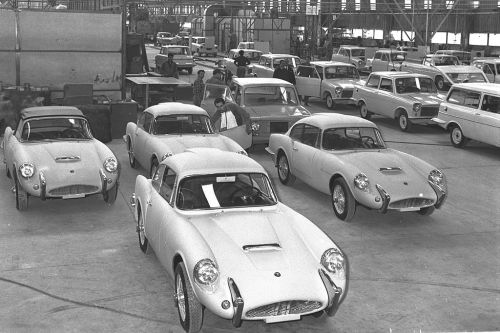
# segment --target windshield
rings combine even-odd
[[[209,134],[214,133],[210,124],[210,120],[207,116],[203,115],[192,115],[186,114],[184,115],[178,115],[160,116],[156,118],[153,127],[153,134],[157,135],[168,134]]]
[[[268,206],[276,204],[277,200],[268,177],[260,173],[231,173],[227,174],[221,174],[194,176],[185,178],[180,182],[177,196],[176,205],[179,209],[185,210],[198,209],[213,209],[235,207],[249,207]]]
[[[351,53],[352,57],[361,57],[359,56],[364,57],[365,55],[365,49],[351,49]]]
[[[390,56],[392,61],[404,61],[406,58],[406,52],[391,52]]]
[[[386,147],[381,135],[377,128],[369,127],[350,127],[348,128],[333,128],[325,130],[323,134],[322,147],[326,150],[341,150],[364,149],[380,149]]]
[[[325,68],[325,79],[354,79],[358,80],[360,78],[358,72],[356,68],[351,66],[331,66]]]
[[[165,53],[168,53],[176,55],[187,55],[188,53],[188,49],[183,47],[168,47]]]
[[[284,60],[288,66],[293,66],[295,69],[297,65],[300,64],[300,58],[296,57],[281,57],[279,58],[274,58],[273,61],[273,68],[279,67],[279,65],[282,60]]]
[[[459,65],[459,62],[457,57],[453,56],[444,56],[442,57],[436,57],[434,58],[435,66],[452,65]]]
[[[65,117],[43,117],[45,118],[31,119],[24,123],[21,135],[21,140],[24,141],[51,140],[74,140],[91,139],[92,137],[90,129],[87,120],[83,118]]]
[[[480,72],[476,72],[472,73],[446,73],[447,76],[451,79],[453,83],[461,83],[482,82],[486,82],[485,76]]]
[[[396,92],[400,94],[410,93],[423,92],[437,93],[437,89],[432,79],[431,78],[411,77],[405,78],[397,78],[395,81],[396,88]]]
[[[299,101],[295,89],[291,86],[263,86],[247,87],[244,92],[244,104],[247,106],[272,105],[287,105],[294,106],[299,105]]]
[[[205,38],[192,38],[194,39],[193,42],[198,43],[205,43]]]

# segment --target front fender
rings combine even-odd
[[[133,122],[128,122],[126,126],[126,138],[127,136],[130,140],[131,147],[133,147],[135,139],[135,135],[137,128],[137,124]]]

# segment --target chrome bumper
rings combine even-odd
[[[234,314],[232,320],[233,326],[236,327],[240,327],[242,322],[242,316],[244,304],[244,301],[241,295],[237,286],[232,278],[228,278],[228,283],[231,295],[233,307]]]
[[[376,187],[381,197],[382,201],[382,206],[379,210],[379,212],[384,213],[388,212],[387,211],[387,209],[391,199],[390,195],[378,184],[376,184]]]
[[[328,306],[324,309],[325,313],[329,316],[334,316],[337,311],[339,307],[340,303],[340,297],[342,293],[342,289],[336,286],[334,282],[330,278],[322,269],[317,270],[327,291],[328,297]]]
[[[435,208],[439,209],[445,201],[447,197],[447,193],[446,189],[444,189],[433,183],[429,181],[428,182],[431,187],[432,187],[436,194],[437,198],[435,205],[434,204]]]

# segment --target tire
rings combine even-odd
[[[188,74],[192,74],[193,72],[193,68],[188,68],[187,70]]]
[[[150,254],[152,251],[151,247],[147,238],[145,235],[145,228],[141,210],[139,206],[138,208],[137,230],[139,241],[139,245],[142,252],[146,254]]]
[[[12,178],[10,172],[10,171],[7,165],[6,166],[6,174],[7,178],[10,178],[8,179]]]
[[[450,140],[453,146],[457,148],[461,148],[464,147],[467,142],[467,138],[464,136],[462,131],[460,127],[456,125],[451,126],[450,135]]]
[[[157,159],[155,158],[154,157],[151,164],[150,173],[150,178],[152,179],[155,173],[158,168],[159,164]]]
[[[421,208],[418,212],[418,214],[425,216],[429,216],[430,215],[435,211],[435,207],[433,206],[428,206],[430,207]]]
[[[372,113],[368,111],[367,107],[365,103],[361,102],[359,105],[359,110],[361,118],[369,120],[371,117]]]
[[[184,263],[182,262],[177,264],[175,271],[175,295],[180,323],[186,332],[191,333],[200,331],[203,323],[203,308],[200,302],[197,300],[190,282],[187,273]]]
[[[127,143],[128,155],[129,159],[129,163],[131,167],[135,169],[137,166],[137,162],[133,153],[133,150],[132,150],[130,138],[128,138]]]
[[[443,77],[438,75],[438,76],[435,77],[435,84],[438,90],[444,90],[444,87],[445,83]]]
[[[412,125],[412,124],[409,120],[406,111],[402,111],[397,118],[399,127],[402,131],[406,132],[410,130]]]
[[[14,176],[15,185],[16,199],[16,209],[20,211],[24,211],[27,210],[28,206],[28,193],[23,189],[22,188],[17,177],[18,176]]]
[[[325,102],[328,109],[333,109],[335,105],[335,103],[330,93],[327,93],[326,95]]]
[[[118,192],[119,184],[117,180],[116,183],[111,189],[110,189],[105,192],[103,196],[105,202],[110,205],[114,203],[116,200]]]
[[[285,185],[291,185],[293,184],[295,180],[295,176],[290,172],[290,168],[288,160],[285,154],[281,152],[278,156],[277,165],[278,176],[281,183]]]
[[[331,197],[333,209],[336,216],[343,221],[347,222],[351,221],[355,213],[356,209],[356,202],[348,186],[343,178],[338,178],[334,180],[331,191]]]

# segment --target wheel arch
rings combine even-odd
[[[331,192],[333,189],[333,184],[336,179],[343,178],[346,182],[347,184],[347,181],[343,175],[339,173],[334,173],[331,177],[329,183],[329,187]]]
[[[407,116],[409,115],[408,111],[403,107],[397,107],[394,112],[393,118],[395,119],[399,119],[398,118],[403,112],[407,114]]]
[[[463,128],[458,123],[454,121],[450,121],[446,126],[445,130],[447,131],[451,131],[452,128],[456,126],[456,127],[460,128],[460,129],[463,133]]]

